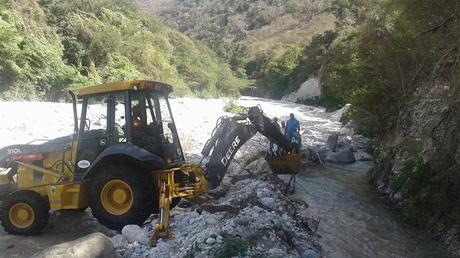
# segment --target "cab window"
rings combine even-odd
[[[84,135],[89,136],[90,132],[92,132],[96,135],[107,135],[107,103],[108,103],[106,94],[105,95],[97,96],[89,97],[87,100],[86,115],[84,123]]]
[[[166,97],[162,96],[158,96],[158,103],[161,114],[159,117],[161,117],[161,120],[159,121],[163,138],[165,142],[170,144],[173,143],[177,143],[177,139],[175,137],[175,132],[174,134],[175,129],[172,127],[174,126],[170,112],[168,104]]]
[[[113,95],[114,123],[113,130],[113,134],[115,139],[115,143],[126,143],[127,141],[127,137],[126,133],[127,131],[125,126],[126,122],[125,105],[124,93],[117,93]]]

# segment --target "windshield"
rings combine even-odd
[[[131,103],[133,131],[133,142],[138,145],[154,153],[159,154],[167,159],[172,160],[183,159],[180,143],[171,112],[167,96],[159,96],[155,95],[150,92],[137,92],[131,95]]]

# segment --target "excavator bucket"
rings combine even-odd
[[[267,155],[265,158],[271,169],[275,174],[297,174],[300,169],[300,153],[289,153],[287,154],[278,156],[274,155]]]

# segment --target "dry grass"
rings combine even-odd
[[[328,30],[333,30],[335,26],[335,17],[331,14],[320,14],[313,17],[313,18],[310,22],[302,23],[290,16],[284,16],[279,18],[270,24],[259,29],[260,30],[251,31],[248,36],[246,42],[251,50],[250,52],[256,54],[270,49],[274,50],[275,56],[281,56],[286,50],[285,46],[289,44],[296,44],[300,43],[305,45],[309,43],[315,34],[323,33]]]

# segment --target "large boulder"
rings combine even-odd
[[[148,244],[149,240],[148,232],[143,229],[137,225],[127,225],[123,227],[122,232],[122,236],[126,238],[126,240],[130,243],[137,242],[146,245]]]
[[[345,150],[349,149],[353,150],[353,147],[351,143],[351,137],[343,137],[339,142],[338,140],[337,147],[337,151]]]
[[[33,255],[32,258],[100,258],[108,258],[117,257],[114,247],[110,239],[101,233],[92,233],[92,234],[85,236],[69,242],[67,242],[50,247]]]
[[[329,152],[324,160],[327,162],[336,163],[338,163],[337,153],[335,152]]]
[[[337,159],[339,163],[347,164],[352,163],[353,163],[357,160],[355,160],[355,156],[351,148],[347,149],[345,149],[338,152],[337,153]]]
[[[325,159],[326,162],[337,163],[348,164],[353,163],[356,161],[355,156],[351,148],[346,148],[348,149],[344,149],[337,152],[329,152],[326,158]]]

